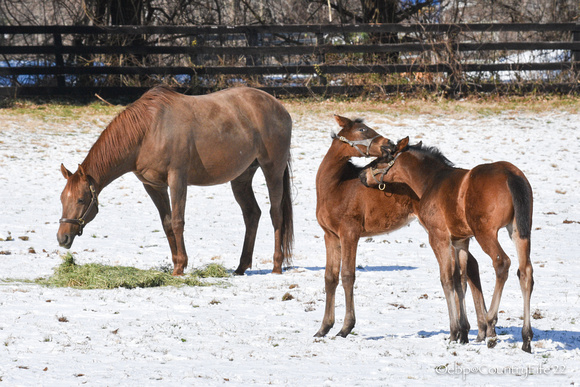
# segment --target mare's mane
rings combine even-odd
[[[92,172],[102,175],[119,163],[127,154],[139,144],[148,130],[155,125],[160,113],[180,94],[164,86],[158,86],[148,91],[140,98],[118,114],[101,134],[98,139],[92,147],[82,165],[86,167],[90,166]]]
[[[409,145],[408,148],[410,150],[416,151],[426,156],[433,158],[446,166],[450,167],[454,167],[454,164],[450,160],[446,158],[438,148],[433,146],[426,146],[421,143],[413,145]]]

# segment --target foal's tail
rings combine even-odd
[[[282,249],[284,257],[283,261],[283,265],[287,267],[291,265],[292,257],[292,251],[294,239],[293,224],[293,218],[291,176],[291,157],[288,158],[287,166],[284,173],[283,184],[282,209],[282,217],[283,219],[281,232],[282,236]]]
[[[522,175],[518,175],[510,173],[508,177],[508,186],[512,195],[517,228],[519,236],[523,239],[529,239],[531,234],[533,205],[533,196],[531,187],[527,179]]]

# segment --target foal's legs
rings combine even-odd
[[[468,253],[469,239],[465,240],[455,241],[453,243],[455,255],[455,266],[454,277],[456,305],[457,309],[459,312],[459,323],[460,327],[459,338],[460,343],[468,343],[468,335],[470,327],[466,313],[465,296],[467,288],[467,273]]]
[[[326,303],[324,317],[320,329],[315,335],[315,337],[322,337],[326,335],[333,326],[335,321],[335,296],[337,285],[338,287],[341,263],[340,259],[341,255],[341,250],[340,239],[336,235],[329,232],[325,232],[326,259],[325,280]]]
[[[252,266],[252,259],[259,220],[261,215],[261,211],[255,197],[252,185],[253,177],[259,165],[255,161],[249,168],[238,177],[230,182],[235,199],[240,206],[242,211],[246,229],[245,233],[244,242],[240,259],[239,265],[235,272],[236,275],[243,275],[246,270]]]
[[[341,260],[342,264],[341,273],[341,278],[345,296],[346,311],[343,326],[336,336],[347,337],[354,327],[356,322],[354,304],[354,286],[356,271],[356,258],[359,236],[350,231],[345,234],[341,235]]]
[[[531,242],[529,238],[521,238],[517,230],[512,232],[512,228],[508,227],[511,237],[515,244],[519,261],[519,267],[517,273],[519,280],[524,302],[524,321],[522,331],[522,337],[523,341],[522,350],[527,352],[531,352],[531,341],[533,337],[533,333],[530,320],[530,301],[534,283],[533,276],[533,270],[530,258]]]
[[[173,231],[172,225],[171,210],[167,187],[154,187],[148,184],[144,184],[145,189],[151,198],[159,213],[164,231],[168,240],[172,256],[172,260],[175,266],[177,256],[177,247],[175,235]]]
[[[483,251],[491,257],[496,275],[496,282],[490,308],[487,314],[487,336],[489,340],[487,344],[490,348],[497,344],[497,336],[495,330],[495,326],[497,322],[497,316],[502,293],[504,286],[509,274],[509,268],[511,264],[511,260],[502,249],[497,239],[497,230],[495,231],[489,231],[483,234],[479,234],[475,236]]]
[[[446,235],[436,235],[429,231],[429,241],[437,259],[440,270],[440,280],[445,296],[448,308],[450,324],[450,341],[456,341],[459,333],[463,329],[460,325],[459,314],[457,308],[455,297],[455,289],[456,290],[454,278],[455,266],[455,260],[453,254],[451,243]]]
[[[477,319],[478,325],[478,335],[475,342],[480,342],[484,340],[486,336],[487,324],[486,316],[487,312],[483,295],[480,279],[478,263],[474,257],[468,251],[467,268],[467,278],[473,298]]]

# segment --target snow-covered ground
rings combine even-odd
[[[344,301],[342,287],[337,292],[337,323],[326,339],[312,338],[323,318],[325,252],[322,234],[315,217],[315,173],[330,144],[330,132],[337,129],[331,113],[313,114],[301,109],[294,110],[293,157],[295,232],[294,266],[282,275],[271,275],[273,244],[266,186],[259,172],[253,184],[263,211],[252,269],[244,276],[224,279],[228,286],[100,290],[81,290],[45,287],[21,281],[50,275],[65,251],[57,246],[56,235],[61,209],[59,196],[64,184],[59,168],[61,162],[74,171],[110,118],[47,122],[27,115],[15,116],[0,113],[0,238],[12,237],[14,241],[0,241],[0,375],[1,385],[253,385],[446,385],[458,383],[469,385],[567,385],[580,384],[580,115],[563,112],[480,114],[399,114],[388,107],[381,112],[362,110],[344,115],[364,117],[369,125],[394,140],[410,134],[412,140],[438,146],[457,166],[468,167],[494,160],[509,160],[524,170],[534,189],[534,219],[532,245],[535,285],[532,301],[533,354],[521,352],[522,298],[513,263],[503,296],[497,329],[500,339],[496,348],[488,349],[484,343],[449,344],[448,314],[438,277],[438,268],[424,231],[417,222],[391,234],[359,241],[355,295],[357,326],[347,339],[334,337],[342,324]],[[130,173],[111,184],[100,194],[100,213],[73,245],[77,261],[149,268],[170,265],[169,250],[155,208],[137,179]],[[185,236],[192,269],[215,261],[233,270],[237,265],[244,232],[242,218],[228,185],[189,188]],[[485,295],[489,306],[495,278],[490,260],[473,241],[471,250],[479,262]],[[476,339],[476,320],[470,296],[467,307],[472,327],[470,339]],[[501,243],[515,263],[514,248],[503,230]],[[287,292],[294,299],[282,301]]]

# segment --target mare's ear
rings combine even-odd
[[[396,148],[394,154],[402,152],[408,146],[409,142],[409,137],[407,136],[399,141],[396,146]]]
[[[344,128],[348,126],[352,125],[352,121],[349,119],[345,117],[340,116],[335,114],[334,117],[336,121],[341,128]]]
[[[79,163],[78,167],[77,172],[78,170],[79,176],[84,177],[86,176],[86,174],[83,167]]]
[[[69,179],[72,174],[64,165],[64,164],[61,163],[61,172],[63,175],[65,179]]]

